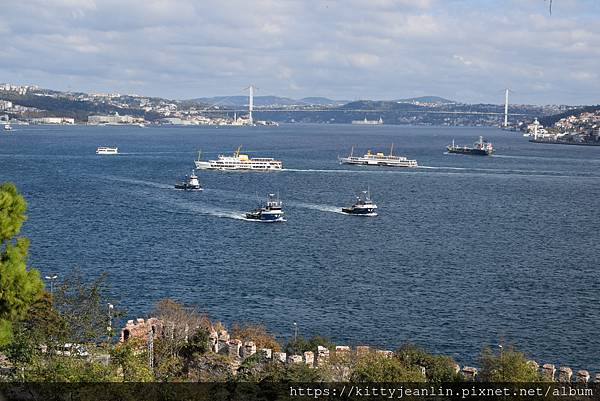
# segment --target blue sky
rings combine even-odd
[[[2,11],[0,18],[0,82],[29,83],[61,90],[132,93],[181,99],[206,96],[243,94],[243,88],[252,83],[259,87],[257,95],[276,95],[293,97],[322,96],[338,99],[390,99],[426,95],[437,95],[460,101],[502,103],[504,87],[514,89],[512,100],[517,103],[554,104],[598,104],[600,98],[600,0],[554,0],[552,16],[548,11],[548,0],[260,0],[202,1],[180,0],[46,0],[14,1],[0,0]]]

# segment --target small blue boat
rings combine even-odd
[[[250,220],[254,220],[264,222],[280,222],[285,221],[284,217],[284,213],[282,209],[282,202],[273,194],[269,194],[266,203],[262,206],[250,212],[246,213],[246,218]]]
[[[347,214],[361,216],[366,216],[373,217],[377,216],[377,206],[371,199],[370,190],[362,191],[359,196],[356,197],[356,202],[352,206],[348,207],[342,208],[342,212]]]

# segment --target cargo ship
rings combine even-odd
[[[453,140],[451,145],[448,145],[447,148],[448,153],[464,154],[471,155],[476,155],[489,156],[494,152],[493,145],[485,140],[480,135],[479,141],[474,143],[473,147],[463,146],[456,146]]]

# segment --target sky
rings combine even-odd
[[[115,92],[183,99],[221,95],[243,95],[247,86],[253,83],[258,89],[255,95],[272,95],[292,97],[323,96],[339,100],[390,99],[434,95],[469,103],[504,103],[504,88],[512,89],[511,102],[525,104],[600,104],[600,0],[553,0],[551,15],[548,0],[217,0],[0,0],[0,82],[38,85],[44,88],[89,92]]]

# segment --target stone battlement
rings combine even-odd
[[[212,352],[229,356],[237,366],[244,360],[256,354],[275,363],[294,364],[305,364],[312,368],[323,366],[336,356],[354,356],[360,358],[374,353],[389,358],[394,357],[394,352],[390,350],[382,350],[363,345],[359,345],[353,348],[349,346],[338,345],[332,350],[319,345],[314,351],[307,351],[300,354],[288,355],[284,352],[277,351],[267,348],[258,349],[254,341],[243,341],[239,339],[231,338],[226,329],[222,328],[217,331],[213,329],[209,333],[209,344]],[[568,383],[574,381],[578,383],[589,383],[591,376],[590,372],[586,370],[579,370],[574,374],[570,367],[562,366],[557,369],[554,364],[546,363],[541,366],[535,361],[531,360],[527,363],[541,374],[543,378],[549,382],[557,382]],[[164,337],[165,333],[163,322],[155,318],[129,320],[122,330],[121,328],[120,341],[125,342],[132,338],[148,340],[151,332],[154,338]],[[456,364],[452,367],[456,373],[460,373],[468,380],[477,381],[479,369],[471,366],[462,366]],[[593,382],[600,383],[600,373],[596,373]],[[422,374],[426,374],[425,368],[422,368]]]

